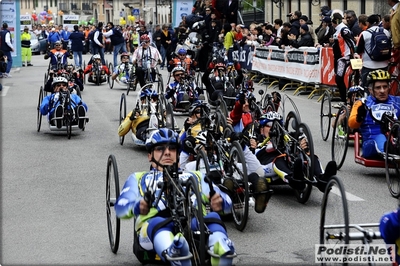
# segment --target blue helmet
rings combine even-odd
[[[163,144],[174,144],[178,146],[179,146],[178,139],[178,134],[174,131],[170,129],[166,128],[161,128],[153,132],[152,134],[146,141],[146,148],[148,152],[151,152],[155,146]]]
[[[153,99],[157,99],[159,95],[158,95],[157,91],[153,90],[150,91],[148,96]]]
[[[187,50],[183,48],[182,48],[178,50],[178,55],[186,55],[187,54]]]
[[[272,126],[272,122],[275,120],[277,120],[281,122],[282,118],[281,114],[278,114],[280,113],[273,111],[271,111],[261,116],[259,120],[260,127],[268,126]]]
[[[204,112],[208,114],[210,112],[210,108],[208,104],[208,103],[205,102],[200,100],[195,100],[191,105],[189,109],[189,115],[191,116],[195,110],[195,109],[200,108]]]
[[[140,94],[140,98],[142,99],[150,96],[151,92],[151,90],[147,88],[143,90],[142,90]]]
[[[359,92],[362,93],[364,92],[364,88],[358,85],[354,86],[353,86],[348,89],[348,93],[347,95],[349,99],[354,93],[358,94]]]

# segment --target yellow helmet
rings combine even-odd
[[[375,70],[368,73],[367,81],[368,85],[372,83],[372,82],[381,81],[388,81],[388,83],[391,79],[391,77],[388,71],[380,70]]]

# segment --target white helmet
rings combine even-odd
[[[195,151],[198,151],[199,149],[207,144],[207,131],[201,131],[197,134],[196,139]]]
[[[59,76],[58,77],[54,77],[53,80],[52,84],[53,86],[58,83],[64,83],[68,84],[68,81],[65,77]]]
[[[172,75],[176,74],[174,73],[179,71],[185,73],[185,69],[183,67],[179,66],[178,66],[172,69],[174,70],[171,71]]]
[[[101,59],[101,58],[99,54],[95,54],[93,57],[93,59]]]

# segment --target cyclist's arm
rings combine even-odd
[[[232,201],[230,197],[225,193],[220,190],[219,187],[214,184],[212,185],[215,192],[216,193],[218,193],[222,199],[222,209],[219,213],[227,214],[231,213],[232,205]],[[202,173],[198,172],[201,176],[201,191],[204,196],[208,199],[210,199],[209,196],[210,192],[210,188],[209,184],[205,182],[205,179]]]
[[[242,113],[243,115],[242,109],[243,105],[238,101],[236,101],[233,109],[230,113],[229,116],[232,120],[232,124],[233,126],[237,124],[240,120],[242,117]]]
[[[353,104],[352,109],[349,118],[348,124],[350,128],[355,129],[359,128],[361,126],[362,122],[357,122],[357,119],[358,109],[363,103],[359,100],[358,100]]]
[[[117,217],[122,218],[132,218],[134,214],[133,211],[137,208],[136,206],[140,204],[140,198],[141,200],[140,194],[138,188],[138,181],[136,177],[136,173],[129,176],[124,185],[114,207]]]
[[[396,244],[396,255],[397,263],[400,263],[400,255],[398,254],[399,250],[400,236],[400,208],[395,211],[388,213],[384,214],[381,219],[379,227],[381,235],[384,240],[386,244]]]
[[[40,107],[40,113],[43,115],[47,115],[49,111],[50,107],[49,109],[50,100],[52,95],[47,95],[49,96],[44,97]]]

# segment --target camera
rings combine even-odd
[[[291,17],[293,14],[294,13],[290,13],[285,16],[287,17]]]

